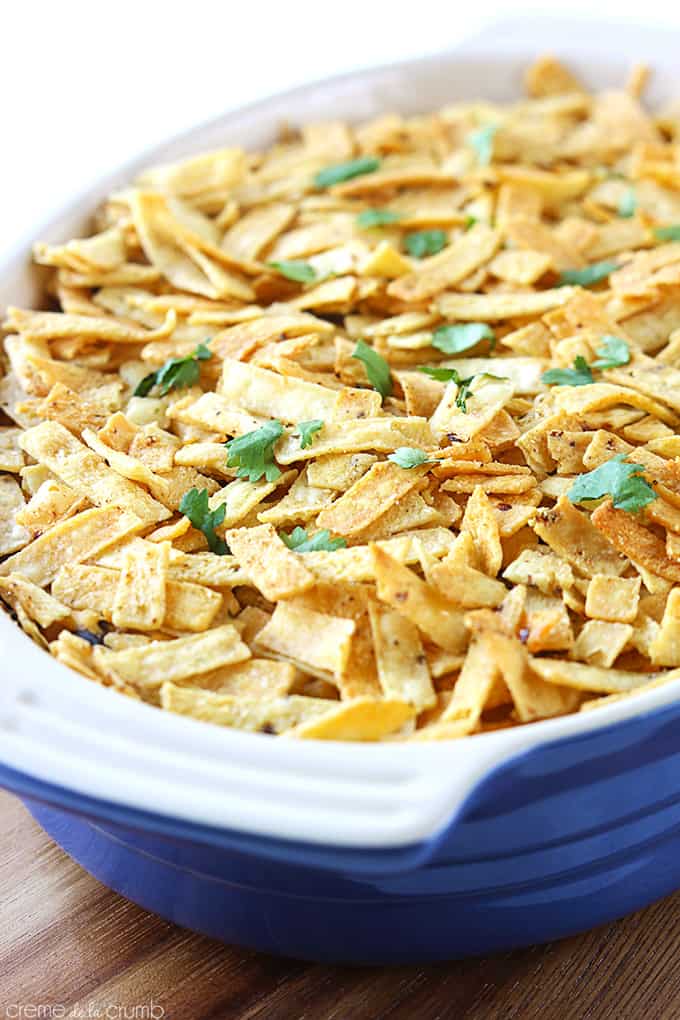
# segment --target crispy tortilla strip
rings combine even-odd
[[[90,450],[70,433],[67,429],[55,422],[45,422],[24,432],[21,438],[22,448],[39,462],[44,464],[76,492],[97,505],[113,505],[134,515],[145,524],[155,523],[170,517],[170,512],[141,488],[109,468],[103,458]]]
[[[452,320],[490,322],[527,316],[540,315],[552,309],[566,304],[576,293],[576,288],[564,286],[550,290],[523,293],[467,294],[448,294],[441,297],[437,303],[438,309],[444,317]]]
[[[291,664],[263,658],[253,658],[237,664],[224,667],[189,681],[189,686],[197,686],[204,690],[209,690],[215,693],[238,698],[265,699],[284,697],[290,693],[299,676],[299,671]],[[240,637],[245,641],[245,628]]]
[[[52,584],[52,594],[71,609],[96,611],[102,619],[113,622],[115,596],[120,577],[118,570],[103,567],[75,564],[66,564],[60,568]],[[202,585],[168,579],[165,590],[165,612],[161,628],[173,631],[205,631],[211,626],[222,603],[222,595]],[[142,630],[147,628],[136,626]]]
[[[144,630],[157,630],[166,618],[166,586],[170,544],[166,542],[162,543],[141,542],[130,544],[124,553],[122,566],[114,597],[112,620],[115,626],[121,629]]]
[[[649,657],[654,665],[673,666],[680,666],[680,588],[673,588],[669,593],[658,633],[651,643],[649,650]]]
[[[67,618],[70,614],[70,609],[55,598],[34,584],[21,574],[16,573],[0,579],[0,597],[17,612],[19,606],[30,619],[36,622],[40,627],[45,628],[60,620]]]
[[[250,263],[259,258],[262,253],[292,221],[296,211],[294,205],[274,202],[262,207],[255,207],[242,216],[226,231],[221,241],[221,248],[235,260]]]
[[[60,245],[51,245],[41,242],[35,244],[33,250],[34,259],[39,264],[68,269],[78,272],[87,273],[93,270],[112,270],[125,262],[126,254],[123,234],[119,227],[115,226],[98,234],[82,239],[75,239]]]
[[[474,543],[474,562],[482,572],[495,578],[502,564],[503,554],[498,522],[492,505],[483,487],[479,484],[473,491],[467,504],[461,527],[461,533],[470,533]]]
[[[592,618],[585,623],[573,645],[572,657],[592,665],[602,667],[611,667],[633,636],[633,627],[628,624],[608,622]]]
[[[503,379],[508,379],[513,385],[515,394],[532,396],[540,392],[544,392],[546,388],[541,379],[542,374],[549,364],[546,358],[513,356],[509,358],[493,357],[464,358],[446,359],[440,363],[441,367],[455,368],[461,378],[488,373]]]
[[[355,631],[356,621],[281,602],[276,607],[270,620],[257,635],[253,644],[256,650],[275,655],[298,666],[305,671],[332,680],[343,672],[349,657],[352,637]]]
[[[302,739],[371,741],[380,740],[397,731],[414,716],[414,709],[408,702],[395,698],[374,699],[370,698],[358,698],[330,709],[326,715],[321,715],[301,723],[294,729],[287,731],[287,736]]]
[[[589,577],[599,574],[618,577],[626,567],[625,556],[616,554],[608,528],[600,524],[602,517],[596,520],[596,515],[605,508],[605,503],[589,519],[586,513],[575,508],[565,496],[561,496],[552,509],[539,510],[532,526],[534,531],[554,552],[571,564],[582,574]],[[630,546],[613,543],[620,553],[629,552]],[[623,515],[627,520],[633,521],[624,511],[614,511],[614,513]]]
[[[381,418],[346,420],[340,423],[329,423],[313,436],[310,448],[302,449],[298,438],[290,435],[283,435],[275,447],[276,458],[279,464],[288,464],[307,459],[313,459],[328,454],[352,453],[366,451],[391,452],[402,446],[430,449],[436,446],[436,440],[428,422],[424,419],[414,418]]]
[[[10,475],[1,475],[0,480],[0,556],[16,553],[28,544],[31,538],[30,532],[23,526],[17,522],[17,516],[26,506],[21,489],[15,480]],[[4,572],[1,568],[5,565],[0,563],[0,572]]]
[[[296,521],[304,521],[316,516],[318,512],[331,504],[334,498],[334,492],[309,485],[307,475],[303,472],[293,483],[285,496],[273,507],[258,513],[258,520],[262,523],[269,523],[277,526]]]
[[[571,689],[546,683],[544,679],[528,668],[528,658],[526,650],[517,638],[505,636],[499,633],[487,632],[486,637],[487,648],[492,655],[502,677],[510,692],[518,718],[523,722],[530,722],[537,719],[554,717],[576,710],[581,699],[579,693]]]
[[[588,617],[609,622],[632,623],[637,618],[641,582],[641,578],[616,578],[609,575],[595,574],[588,585],[585,607],[585,612]]]
[[[348,453],[346,454],[332,454],[320,457],[312,462],[307,469],[307,475],[309,484],[315,487],[343,492],[348,489],[365,474],[368,469],[376,462],[376,456],[368,453]]]
[[[371,604],[369,611],[380,686],[386,698],[398,698],[414,706],[417,712],[436,704],[436,696],[430,677],[429,669],[417,628],[412,622],[396,611],[377,604]]]
[[[226,506],[224,519],[220,527],[220,532],[239,523],[245,518],[272,493],[276,490],[277,486],[295,477],[295,472],[289,472],[279,477],[275,482],[268,482],[263,478],[253,483],[245,479],[236,479],[214,493],[210,498],[209,505],[211,510],[216,510],[222,503]]]
[[[140,646],[132,647],[119,651],[112,651],[100,645],[93,651],[93,660],[96,666],[115,683],[125,682],[142,691],[157,691],[165,682],[173,682],[208,672],[214,669],[250,658],[250,650],[241,640],[237,630],[232,624],[226,624],[203,633],[166,641],[151,641]]]
[[[324,420],[332,416],[337,396],[336,391],[305,380],[282,376],[275,372],[246,363],[225,359],[220,384],[220,393],[230,406],[267,418],[277,418],[287,423],[317,419]]]
[[[104,442],[89,428],[84,428],[81,433],[84,442],[107,463],[114,472],[122,477],[149,487],[153,490],[162,493],[167,492],[167,482],[163,477],[155,473],[140,460],[121,451],[113,449]]]
[[[457,442],[468,442],[486,428],[514,395],[514,385],[510,380],[496,381],[483,376],[475,379],[466,401],[466,411],[456,405],[460,388],[454,380],[448,383],[441,400],[430,421],[433,433],[439,438],[452,435]]]
[[[583,87],[579,80],[562,64],[553,55],[546,55],[538,58],[526,71],[524,77],[524,83],[528,95],[536,98],[573,93],[584,93]]]
[[[5,329],[20,333],[25,341],[50,341],[73,338],[91,341],[106,341],[118,343],[136,344],[165,339],[171,335],[176,325],[176,316],[173,310],[168,312],[162,325],[154,330],[143,329],[121,322],[114,318],[99,318],[92,316],[69,315],[56,312],[45,312],[26,310],[10,306],[7,311],[7,318],[3,325]]]
[[[459,723],[462,730],[461,735],[473,732],[478,726],[483,711],[500,677],[494,656],[490,654],[486,633],[472,639],[451,698],[441,717],[441,722],[446,724]]]
[[[24,454],[19,445],[19,437],[21,433],[21,429],[13,427],[0,427],[0,471],[15,473],[19,472],[25,464],[25,459]]]
[[[252,732],[260,732],[270,734],[284,733],[302,722],[326,715],[333,703],[325,699],[293,695],[287,697],[253,698],[241,698],[166,682],[160,688],[161,705],[164,709],[202,721]]]
[[[532,670],[549,683],[573,688],[577,690],[606,694],[625,693],[633,691],[658,678],[658,674],[651,672],[633,672],[608,668],[601,668],[570,661],[532,657],[530,663]],[[680,670],[673,670],[674,677],[680,677]],[[670,674],[666,674],[667,679],[671,679]]]
[[[680,563],[671,560],[666,554],[665,543],[652,532],[623,510],[614,508],[609,499],[598,507],[591,516],[592,523],[611,545],[621,553],[621,563],[625,562],[624,557],[629,557],[635,564],[639,564],[653,575],[657,575],[675,583],[680,583]],[[613,571],[599,570],[598,573],[610,573]]]
[[[264,419],[254,417],[234,408],[230,400],[217,393],[210,392],[202,394],[198,399],[190,396],[175,403],[169,410],[168,416],[172,419],[190,425],[194,425],[223,436],[238,436],[257,429],[264,423]]]
[[[370,545],[358,545],[351,548],[339,549],[332,552],[311,552],[305,554],[305,565],[321,580],[332,582],[359,582],[372,580],[375,575]],[[438,527],[430,529],[424,529],[384,540],[376,543],[401,562],[414,563],[419,560],[419,543],[432,555],[436,557],[443,556],[451,547],[456,538],[447,528]]]
[[[20,573],[37,585],[43,587],[51,583],[62,565],[81,562],[86,559],[94,557],[108,547],[143,528],[143,522],[132,514],[122,512],[116,506],[87,509],[66,520],[59,522],[27,546],[0,564],[0,575],[7,575],[15,572]]]
[[[607,383],[595,383],[579,387],[565,386],[556,387],[553,393],[554,407],[568,415],[582,415],[597,411],[601,411],[621,405],[631,406],[658,418],[669,425],[674,425],[677,421],[677,415],[661,403],[632,389]]]
[[[426,465],[407,470],[390,461],[383,461],[377,463],[328,508],[318,514],[317,523],[320,528],[327,528],[334,534],[350,536],[362,531],[371,525],[395,504],[419,485],[428,469]]]
[[[437,645],[453,653],[462,651],[465,645],[466,637],[462,611],[433,587],[420,579],[415,573],[392,556],[376,543],[370,546],[373,562],[378,598],[394,608],[412,622]]]
[[[312,587],[316,582],[315,575],[304,566],[304,556],[291,551],[279,537],[271,524],[262,524],[256,527],[228,530],[225,536],[233,554],[254,585],[270,601],[290,598]]]
[[[616,369],[609,369],[606,376],[612,383],[631,388],[667,406],[680,413],[680,370],[669,365],[662,365],[656,360],[637,353],[633,363]]]
[[[539,250],[524,250],[522,251],[502,251],[490,262],[489,269],[491,273],[504,281],[524,286],[533,284],[553,267],[553,257]]]
[[[421,302],[458,283],[492,258],[500,246],[501,236],[498,232],[480,223],[463,234],[438,254],[422,260],[416,269],[411,273],[401,277],[388,285],[388,294],[407,302]]]

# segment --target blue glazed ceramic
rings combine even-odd
[[[519,755],[498,768],[480,782],[444,831],[425,843],[397,850],[356,850],[270,840],[181,822],[79,796],[8,769],[0,769],[0,783],[21,796],[44,829],[93,875],[128,898],[174,922],[226,941],[299,958],[337,962],[382,964],[440,960],[501,950],[558,938],[613,919],[645,905],[680,886],[680,707],[672,707],[574,738],[554,742]]]

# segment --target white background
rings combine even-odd
[[[0,17],[0,104],[2,132],[0,175],[0,254],[34,235],[40,224],[74,194],[102,173],[166,137],[228,109],[289,86],[350,69],[445,49],[494,18],[559,14],[665,21],[680,35],[680,14],[675,4],[658,0],[580,0],[521,4],[521,15],[511,0],[224,0],[215,3],[207,0],[108,0],[3,0]]]

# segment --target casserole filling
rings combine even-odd
[[[526,73],[527,98],[508,106],[466,102],[408,119],[389,112],[359,127],[337,122],[288,128],[266,153],[221,149],[150,170],[102,204],[90,237],[34,247],[35,261],[48,268],[49,310],[7,309],[0,387],[0,598],[26,633],[63,663],[96,682],[173,712],[229,727],[302,738],[365,740],[445,740],[583,710],[680,677],[680,107],[651,115],[641,103],[647,72],[637,67],[623,89],[594,96],[553,58],[541,58]]]

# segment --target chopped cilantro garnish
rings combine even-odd
[[[299,283],[310,283],[315,281],[317,277],[317,273],[313,266],[304,260],[292,259],[269,262],[268,266],[276,270],[286,278]]]
[[[437,328],[433,333],[432,346],[448,354],[455,354],[469,349],[485,339],[490,340],[491,350],[495,344],[495,334],[487,324],[481,323],[464,323],[466,324],[446,325]]]
[[[597,348],[596,352],[599,357],[593,363],[593,368],[606,369],[618,367],[629,363],[630,359],[630,350],[626,341],[613,335],[604,335],[602,338],[602,346]]]
[[[556,368],[545,371],[542,375],[542,381],[549,385],[559,385],[578,386],[587,385],[593,383],[593,375],[590,367],[584,358],[579,355],[574,360],[572,368]]]
[[[619,204],[618,212],[620,217],[625,220],[629,220],[634,215],[637,208],[637,196],[635,193],[635,188],[629,188],[623,195]]]
[[[134,391],[134,396],[146,397],[155,386],[159,387],[160,394],[164,396],[172,389],[188,388],[196,383],[200,376],[200,367],[199,362],[208,360],[212,357],[212,353],[204,343],[199,343],[193,353],[183,358],[173,358],[168,360],[157,370],[147,375],[139,382]]]
[[[272,420],[261,427],[231,440],[226,443],[228,454],[227,466],[238,467],[237,476],[255,482],[264,476],[268,482],[274,481],[282,474],[273,457],[273,446],[283,432],[283,427],[278,420]]]
[[[392,394],[392,380],[389,366],[386,360],[376,351],[363,341],[359,339],[351,357],[361,361],[364,365],[369,382],[384,398]]]
[[[387,457],[388,460],[405,469],[410,469],[429,462],[431,460],[426,453],[418,448],[406,447],[400,447]]]
[[[435,366],[419,366],[418,370],[439,381],[447,383],[453,381],[458,388],[455,401],[456,406],[465,413],[467,413],[467,400],[472,393],[471,386],[473,380],[485,378],[497,381],[504,381],[504,378],[485,372],[476,374],[466,378],[461,378],[456,368],[447,368]]]
[[[305,529],[297,525],[289,535],[282,531],[278,534],[289,549],[301,553],[319,551],[334,551],[347,546],[345,538],[331,539],[330,533],[326,528],[317,532],[309,538]]]
[[[657,239],[663,241],[680,241],[680,224],[654,228],[654,233]]]
[[[642,476],[644,469],[643,465],[625,462],[625,454],[618,454],[592,471],[577,477],[566,495],[572,503],[582,503],[608,496],[612,498],[613,506],[635,514],[657,498],[657,494]]]
[[[324,424],[323,420],[316,419],[297,423],[297,427],[300,438],[300,445],[302,449],[308,449],[312,444],[313,435],[320,430]]]
[[[226,504],[222,503],[214,511],[209,509],[209,498],[207,489],[193,488],[182,496],[179,507],[180,512],[184,514],[195,528],[203,533],[207,540],[210,551],[218,555],[225,555],[229,553],[229,549],[225,541],[215,533],[215,529],[224,521],[226,510]]]
[[[468,215],[465,221],[464,228],[466,231],[470,229],[477,224],[478,220],[475,216]]]
[[[329,166],[319,171],[315,177],[314,182],[317,188],[327,188],[355,177],[374,172],[379,169],[381,162],[377,157],[364,156],[349,161]]]
[[[426,256],[436,254],[442,250],[448,243],[448,236],[446,232],[440,229],[433,229],[413,232],[406,235],[404,239],[404,245],[409,254],[417,258],[422,258]]]
[[[418,366],[418,370],[436,380],[442,382],[448,382],[458,378],[458,373],[455,368],[448,368],[436,366]]]
[[[478,164],[485,167],[491,163],[493,156],[493,145],[495,136],[498,129],[498,125],[488,124],[471,133],[468,137],[468,143],[474,150],[476,154]]]
[[[619,268],[618,263],[610,260],[594,263],[582,269],[565,270],[560,275],[559,285],[572,285],[586,287],[591,286],[606,278],[613,272]]]
[[[360,228],[371,228],[385,226],[396,222],[401,218],[400,214],[385,208],[369,208],[359,213],[356,220],[357,224]]]

